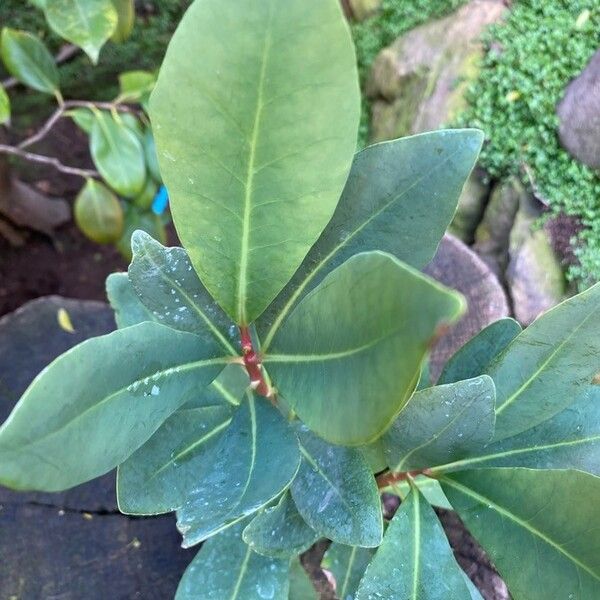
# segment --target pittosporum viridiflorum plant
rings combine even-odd
[[[112,274],[107,285],[120,330],[85,342],[58,358],[35,379],[0,432],[0,482],[17,489],[60,491],[117,468],[119,509],[134,516],[176,512],[185,547],[206,541],[182,578],[176,599],[278,599],[315,597],[295,558],[321,537],[334,541],[324,560],[336,580],[340,599],[463,599],[481,597],[457,564],[431,504],[453,508],[486,549],[517,600],[594,599],[600,594],[600,454],[600,287],[595,287],[548,312],[524,332],[510,319],[495,322],[452,357],[435,387],[419,381],[433,339],[464,312],[464,299],[418,272],[431,258],[454,212],[461,189],[475,162],[483,136],[475,130],[441,131],[375,145],[353,157],[360,109],[353,47],[337,0],[198,0],[190,9],[170,44],[150,105],[162,174],[171,195],[174,220],[185,249],[164,247],[140,231],[133,238],[133,260],[127,274]],[[404,501],[386,528],[380,504],[381,490],[396,492]]]

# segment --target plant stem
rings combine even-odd
[[[423,470],[419,470],[404,472],[397,472],[387,471],[377,476],[376,481],[379,489],[385,488],[399,482],[409,480],[419,475],[429,475],[432,473],[428,468]]]
[[[259,394],[269,399],[273,402],[275,398],[275,391],[269,384],[265,377],[262,365],[262,360],[259,354],[254,350],[251,335],[248,327],[240,327],[241,342],[241,346],[244,364],[250,378],[252,388]]]

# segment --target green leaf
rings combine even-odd
[[[290,561],[270,558],[254,553],[241,539],[241,532],[246,524],[242,523],[228,529],[207,541],[187,568],[178,587],[175,600],[262,600],[269,598],[276,600],[288,598]]]
[[[383,442],[381,438],[372,443],[364,446],[358,447],[365,458],[372,472],[377,473],[386,470],[388,466],[385,454],[385,450]]]
[[[186,502],[177,512],[178,527],[184,538],[183,546],[188,547],[198,543],[247,516],[259,510],[274,500],[293,480],[299,467],[300,457],[296,435],[280,413],[263,398],[255,398],[250,395],[235,412],[230,425],[215,447],[208,453],[196,472],[196,485],[189,493]]]
[[[388,464],[394,472],[404,472],[431,468],[454,460],[458,460],[480,452],[493,437],[495,417],[494,408],[495,393],[493,380],[487,375],[456,383],[428,388],[415,393],[383,438]]]
[[[502,354],[497,357],[486,371],[495,381],[497,414],[495,440],[499,441],[527,430],[560,412],[578,399],[590,393],[599,370],[600,358],[600,283],[585,292],[562,303],[539,318],[513,341]]]
[[[288,600],[319,600],[317,593],[307,573],[299,560],[292,560],[290,568],[290,586]]]
[[[484,467],[526,467],[538,469],[575,469],[588,472],[600,476],[600,388],[596,386],[570,406],[550,419],[525,432],[489,445],[483,451],[472,457],[442,465],[435,469],[436,473]]]
[[[154,138],[152,132],[148,127],[144,134],[143,144],[146,163],[149,173],[157,183],[162,183],[162,179],[158,163],[158,159],[156,153]]]
[[[376,546],[381,542],[383,531],[383,523],[379,495],[376,483],[367,463],[358,449],[330,445],[314,435],[304,427],[299,427],[298,431],[302,461],[298,473],[291,486],[292,496],[299,512],[307,523],[322,536],[344,544],[371,547]]]
[[[7,124],[10,120],[11,114],[11,110],[10,99],[4,88],[0,84],[0,125]]]
[[[445,495],[438,481],[430,477],[422,475],[417,475],[412,481],[417,487],[429,504],[436,507],[443,508],[447,510],[452,510],[452,507]],[[403,500],[407,497],[411,490],[411,485],[406,481],[399,481],[379,491],[392,493],[398,496]]]
[[[350,445],[368,444],[376,439],[388,428],[412,393],[417,383],[421,367],[436,333],[442,325],[455,321],[464,310],[464,301],[460,295],[450,291],[389,255],[379,252],[370,252],[354,256],[327,276],[320,285],[302,300],[277,334],[264,360],[275,383],[287,403],[312,430],[331,443]]]
[[[144,187],[140,193],[133,200],[133,204],[141,210],[143,211],[147,211],[151,210],[152,205],[158,189],[156,182],[150,177],[146,181]]]
[[[156,83],[156,74],[148,71],[138,70],[122,72],[119,76],[120,99],[124,101],[129,101],[140,102],[147,99],[152,91]]]
[[[203,390],[201,395],[172,414],[149,440],[119,466],[117,481],[117,498],[120,511],[126,514],[151,515],[174,511],[183,506],[190,492],[194,490],[204,461],[211,458],[211,453],[231,422],[233,410],[238,406],[249,384],[248,377],[239,365],[229,365],[222,371],[217,380]]]
[[[342,600],[353,600],[362,577],[375,552],[374,548],[364,548],[339,544],[334,542],[326,552],[321,566],[332,573],[336,582],[336,596]]]
[[[97,111],[90,137],[90,150],[94,163],[103,177],[111,187],[121,195],[130,198],[135,197],[143,189],[146,179],[145,157],[141,143],[133,131],[122,122],[118,122],[108,113]]]
[[[236,355],[232,342],[223,331],[227,332],[232,324],[221,310],[201,283],[191,265],[186,250],[178,247],[166,248],[143,231],[136,231],[131,238],[133,257],[128,273],[136,293],[141,301],[157,318],[162,323],[179,330],[192,332],[204,338],[208,337],[219,342],[225,352]]]
[[[547,600],[550,592],[552,598],[575,598],[582,600],[597,598],[600,587],[600,558],[598,552],[599,540],[598,535],[600,479],[577,471],[543,471],[523,469],[483,469],[446,476],[441,479],[443,489],[466,526],[483,546],[508,586],[514,600]]]
[[[10,29],[5,27],[2,31],[0,42],[0,52],[8,72],[22,83],[38,91],[57,96],[59,92],[59,75],[54,59],[39,38],[27,32]]]
[[[482,374],[493,360],[521,333],[522,329],[519,323],[509,317],[494,322],[470,340],[453,355],[446,364],[438,380],[437,385],[448,384],[476,377]]]
[[[118,328],[120,329],[148,321],[157,321],[156,317],[143,305],[137,296],[129,279],[126,273],[111,273],[106,280],[106,291],[109,302],[115,313],[115,318]]]
[[[142,211],[134,205],[127,203],[125,211],[124,233],[119,241],[116,245],[123,256],[130,262],[133,256],[131,248],[131,237],[136,230],[141,230],[147,233],[155,239],[159,240],[163,244],[167,242],[167,237],[165,228],[160,216],[150,212]]]
[[[161,170],[170,194],[172,212],[178,234],[205,286],[235,322],[244,326],[254,321],[290,279],[330,219],[344,187],[356,145],[360,99],[354,50],[339,0],[238,1],[206,0],[191,5],[171,42],[150,104]]]
[[[0,430],[0,484],[23,490],[60,491],[104,474],[122,462],[149,438],[168,416],[212,381],[224,366],[227,359],[218,356],[218,345],[199,345],[197,336],[179,332],[155,323],[144,323],[88,340],[66,352],[40,373],[26,391]]]
[[[45,16],[50,27],[61,37],[83,49],[95,65],[97,62],[100,51],[105,42],[112,36],[116,29],[119,17],[113,4],[112,0],[45,0]]]
[[[117,13],[117,24],[113,34],[112,35],[111,40],[117,43],[121,43],[125,41],[129,38],[135,23],[135,0],[112,0],[112,3]]]
[[[279,558],[291,558],[305,551],[321,537],[307,524],[299,513],[290,494],[286,492],[281,498],[276,506],[267,508],[256,516],[243,531],[243,539],[254,551],[264,555]]]
[[[101,183],[93,179],[88,179],[76,198],[74,206],[74,215],[78,228],[90,239],[98,243],[106,244],[118,241],[122,235],[124,227],[124,214],[122,206],[115,195]]]
[[[382,543],[368,567],[358,589],[355,600],[373,600],[377,598],[394,598],[428,600],[470,600],[471,596],[461,570],[457,564],[443,530],[434,511],[417,489],[413,489],[396,513],[387,530]]]
[[[65,112],[65,115],[73,119],[73,120],[80,129],[89,135],[92,130],[95,118],[91,110],[84,108],[76,108]]]
[[[482,133],[475,130],[446,130],[404,138],[371,146],[356,155],[343,194],[332,219],[290,282],[259,321],[259,332],[266,333],[264,347],[268,349],[275,333],[297,302],[331,271],[356,253],[374,250],[389,252],[416,269],[421,269],[431,260],[454,214],[463,185],[474,165],[482,143]]]

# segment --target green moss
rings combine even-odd
[[[600,29],[600,8],[594,0],[521,0],[513,6],[508,20],[491,28],[486,37],[487,52],[483,63],[481,76],[468,92],[469,108],[455,124],[482,128],[487,139],[480,162],[495,177],[503,179],[516,174],[527,186],[534,186],[538,194],[547,201],[554,213],[565,213],[579,218],[586,229],[579,236],[576,252],[581,264],[571,268],[568,275],[584,286],[600,279],[600,176],[575,160],[559,145],[556,108],[569,81],[580,73],[597,49]],[[586,10],[591,11],[586,22],[580,17]]]
[[[362,85],[364,86],[370,67],[378,53],[405,32],[434,18],[445,16],[467,1],[465,0],[383,0],[381,9],[376,16],[366,21],[352,25],[352,32],[356,47],[358,66]],[[369,101],[365,97],[363,101],[361,125],[359,136],[359,145],[363,146],[367,144],[369,129],[369,121],[371,109]]]

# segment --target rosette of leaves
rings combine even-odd
[[[242,0],[236,4],[205,0],[193,4],[172,40],[149,105],[161,169],[170,193],[175,224],[185,248],[166,248],[141,231],[132,238],[133,259],[127,273],[110,275],[106,286],[120,329],[83,343],[57,359],[34,380],[0,431],[0,482],[16,489],[63,490],[117,468],[117,493],[120,511],[134,516],[175,512],[185,547],[205,542],[183,576],[176,599],[307,599],[314,594],[296,558],[321,537],[333,540],[325,560],[342,598],[481,598],[457,564],[431,504],[453,507],[486,549],[517,600],[545,599],[550,588],[561,598],[591,599],[598,597],[599,427],[600,286],[557,306],[523,332],[512,320],[501,320],[469,342],[448,364],[439,385],[416,390],[433,339],[464,313],[464,299],[418,271],[433,257],[480,149],[482,134],[473,130],[440,131],[376,145],[354,154],[359,116],[359,95],[352,43],[337,0]],[[379,491],[395,490],[404,502],[385,528]]]

